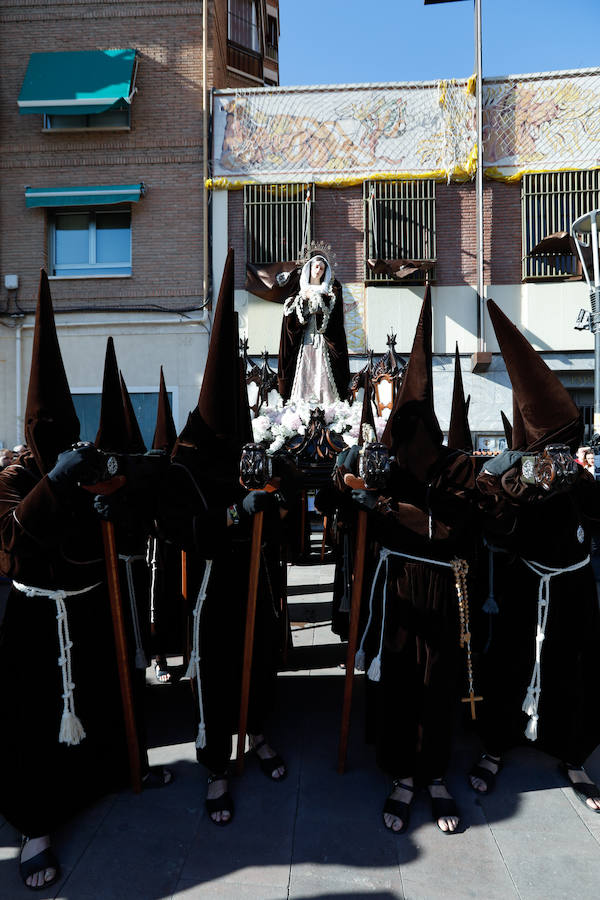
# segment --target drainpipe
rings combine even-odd
[[[203,224],[202,249],[203,271],[203,303],[207,300],[209,288],[209,245],[208,234],[209,230],[208,217],[208,195],[206,184],[208,177],[208,119],[209,115],[208,106],[207,77],[207,50],[208,28],[208,1],[204,0],[202,7],[202,138],[203,146],[202,153],[203,157],[202,168],[202,208]]]
[[[15,409],[16,439],[17,443],[21,443],[24,435],[22,405],[21,395],[22,393],[22,328],[26,327],[22,322],[16,326],[15,333],[15,390],[16,396]]]

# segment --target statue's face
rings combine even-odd
[[[325,264],[323,260],[318,258],[314,258],[311,263],[311,278],[321,280],[325,272]]]

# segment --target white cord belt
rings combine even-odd
[[[541,690],[541,657],[548,615],[550,598],[550,583],[552,578],[562,574],[575,571],[584,567],[591,561],[589,553],[584,560],[567,567],[559,568],[547,566],[538,562],[521,558],[523,563],[539,577],[539,583],[537,609],[537,624],[535,640],[535,660],[531,678],[521,710],[528,715],[529,719],[524,735],[534,742],[537,738],[537,731],[539,718],[538,709]]]
[[[382,566],[385,565],[385,575],[383,595],[382,623],[378,653],[370,665],[367,676],[372,681],[379,681],[381,674],[381,659],[383,647],[387,599],[387,584],[389,572],[389,557],[393,556],[437,566],[452,569],[452,564],[449,562],[417,556],[383,547],[380,551],[378,563],[372,580],[369,605],[369,617],[361,641],[360,645],[355,657],[355,667],[360,671],[364,671],[366,660],[364,646],[366,638],[372,624],[374,595],[376,586]]]
[[[148,661],[144,652],[136,600],[135,583],[133,573],[133,563],[141,561],[146,562],[146,557],[143,555],[123,555],[119,554],[119,559],[125,563],[130,607],[135,643],[136,647],[135,660],[136,668],[145,670],[148,665]]]
[[[25,585],[13,580],[13,587],[28,597],[46,597],[55,601],[57,612],[57,628],[60,653],[58,664],[61,668],[63,687],[63,710],[58,738],[59,742],[73,746],[78,744],[85,738],[86,734],[82,724],[75,712],[74,695],[75,685],[72,679],[71,650],[73,643],[70,638],[67,611],[65,603],[66,598],[80,595],[90,592],[99,586],[100,582],[82,589],[72,591],[61,589],[47,589]]]
[[[206,727],[205,723],[201,681],[200,664],[201,659],[200,652],[200,624],[203,605],[207,595],[208,585],[212,567],[212,560],[206,560],[203,576],[193,613],[193,628],[192,649],[188,666],[185,677],[192,679],[196,678],[199,712],[199,725],[195,744],[197,748],[202,749],[206,746]]]

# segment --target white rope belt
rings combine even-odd
[[[99,586],[100,582],[79,590],[71,591],[60,589],[55,590],[26,585],[13,581],[13,587],[28,597],[46,597],[55,601],[57,612],[56,618],[60,653],[58,664],[61,668],[63,687],[63,710],[58,738],[59,742],[72,746],[77,745],[85,738],[86,734],[82,724],[75,712],[74,693],[75,685],[72,679],[71,651],[73,644],[70,638],[67,610],[65,603],[66,598],[80,595],[90,592]]]
[[[140,561],[146,562],[146,557],[142,555],[123,555],[119,554],[119,559],[125,563],[130,607],[136,649],[135,658],[135,662],[136,668],[146,670],[148,663],[143,646],[139,617],[136,599],[135,585],[133,573],[133,563]]]
[[[208,585],[212,567],[212,560],[207,560],[201,584],[193,613],[193,629],[192,648],[189,662],[185,677],[192,679],[196,678],[199,712],[199,725],[195,744],[197,748],[202,749],[206,746],[206,727],[205,723],[200,670],[200,624],[203,605],[207,595]]]
[[[147,552],[147,562],[150,568],[151,575],[150,592],[150,620],[151,624],[155,625],[156,608],[155,610],[157,589],[158,569],[158,538],[149,538]]]
[[[381,675],[381,660],[383,647],[387,599],[387,586],[389,571],[389,557],[393,556],[437,566],[452,569],[452,564],[448,562],[434,559],[421,557],[398,551],[394,551],[383,546],[380,551],[379,560],[372,580],[369,605],[369,617],[361,641],[360,645],[355,657],[355,667],[360,671],[364,671],[366,660],[364,646],[366,638],[372,624],[374,593],[381,569],[385,564],[385,576],[383,594],[382,623],[378,653],[371,663],[367,675],[369,680],[379,682]]]
[[[528,715],[529,719],[525,732],[525,736],[532,741],[536,741],[539,717],[538,709],[541,692],[541,663],[542,647],[544,641],[550,601],[550,583],[552,578],[562,574],[575,571],[584,567],[590,562],[589,553],[584,560],[567,567],[561,568],[549,567],[538,562],[521,558],[523,563],[539,577],[539,583],[537,609],[537,624],[535,640],[535,660],[531,678],[521,710]]]

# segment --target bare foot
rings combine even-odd
[[[272,759],[278,755],[270,746],[262,734],[256,735],[249,735],[250,745],[260,759],[264,760]],[[270,777],[274,780],[279,780],[285,776],[286,772],[285,764],[272,770]]]
[[[583,768],[567,769],[569,779],[574,783],[595,784],[585,771]],[[600,796],[596,797],[588,798],[585,801],[586,805],[593,810],[600,809]]]
[[[20,859],[23,863],[34,857],[44,850],[50,847],[50,839],[49,834],[38,838],[27,839],[21,851]],[[32,875],[28,876],[25,883],[30,887],[36,889],[41,888],[56,877],[56,868],[43,868]]]
[[[459,823],[459,816],[450,814],[437,818],[437,826],[444,832],[455,832]],[[433,783],[428,785],[428,790],[432,799],[440,798],[449,800],[453,800],[452,796],[449,792],[444,784]]]
[[[209,782],[207,790],[207,800],[216,800],[223,796],[228,791],[228,783],[226,775],[221,777],[217,777],[213,780]],[[229,822],[231,816],[230,810],[224,809],[209,813],[211,818],[217,824]]]
[[[171,675],[168,669],[167,660],[163,657],[157,657],[155,664],[155,675],[158,682],[162,684],[166,684],[171,683]]]
[[[484,769],[488,770],[492,775],[496,775],[499,771],[500,757],[496,757],[489,754],[484,754],[478,762],[477,765]],[[485,781],[481,778],[474,775],[469,775],[469,781],[474,790],[481,793],[487,793],[489,789]]]
[[[400,780],[395,780],[392,792],[388,795],[388,800],[410,804],[414,796],[414,783],[412,777],[407,777]],[[383,816],[385,827],[394,832],[398,832],[403,829],[405,822],[397,815],[384,811]]]

